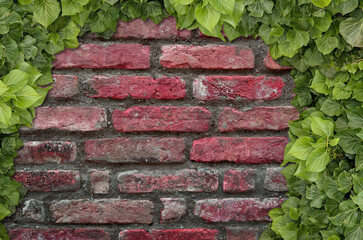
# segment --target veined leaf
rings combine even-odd
[[[57,19],[61,11],[59,2],[56,0],[35,0],[34,5],[34,18],[35,20],[46,28],[53,22]]]
[[[339,31],[343,37],[348,43],[354,47],[363,47],[363,18],[359,19],[351,18],[349,18],[341,22],[340,26]]]

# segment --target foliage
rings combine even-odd
[[[10,178],[14,171],[12,160],[16,155],[15,151],[22,145],[16,133],[21,126],[30,126],[35,113],[34,108],[42,104],[52,82],[51,69],[55,54],[65,49],[78,47],[78,36],[90,31],[108,39],[115,31],[118,19],[128,21],[134,18],[150,19],[157,23],[169,14],[176,17],[179,28],[195,29],[199,28],[204,34],[226,40],[223,34],[231,41],[240,36],[260,36],[264,42],[270,46],[270,55],[282,64],[294,67],[291,74],[295,82],[295,97],[292,104],[302,111],[299,119],[290,123],[290,142],[286,148],[284,163],[284,173],[288,181],[289,197],[280,208],[272,210],[270,214],[273,221],[269,229],[264,232],[261,239],[363,239],[363,130],[363,49],[363,1],[359,0],[166,0],[162,1],[130,0],[0,0],[0,183],[0,220],[14,212],[14,207],[25,192],[23,188]],[[7,239],[6,230],[0,225],[0,239]]]

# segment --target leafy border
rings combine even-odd
[[[363,104],[363,1],[359,0],[155,0],[0,0],[0,216],[0,220],[13,213],[16,206],[25,193],[24,188],[10,177],[14,174],[13,159],[16,155],[16,151],[22,144],[17,133],[21,126],[31,126],[36,107],[42,104],[53,80],[51,72],[54,55],[64,50],[79,47],[77,37],[90,31],[104,38],[112,37],[119,19],[126,21],[136,18],[149,19],[157,23],[169,15],[176,17],[179,29],[200,29],[205,35],[217,37],[224,41],[244,36],[260,36],[269,47],[271,56],[281,64],[293,67],[291,74],[294,79],[296,96],[291,103],[301,111],[299,120],[291,121],[289,134],[291,142],[286,146],[283,172],[288,182],[288,198],[280,208],[271,210],[269,214],[273,221],[260,239],[363,239]],[[0,224],[0,239],[9,239],[5,228]]]

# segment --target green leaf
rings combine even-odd
[[[53,22],[57,19],[61,11],[59,2],[56,0],[35,0],[34,5],[34,18],[35,20],[46,28]]]
[[[330,160],[330,156],[325,147],[321,147],[321,148],[314,149],[310,154],[307,160],[306,165],[306,170],[312,172],[320,172],[324,171],[326,167],[329,163],[331,159]]]
[[[30,36],[31,35],[26,35],[22,43],[24,46],[24,57],[26,60],[33,59],[34,59],[37,53],[38,49],[38,48],[33,45],[36,43],[36,39]]]
[[[356,84],[354,89],[353,92],[353,97],[357,100],[361,102],[363,102],[363,82],[360,82]]]
[[[311,185],[311,187],[306,188],[306,198],[310,200],[311,200],[310,205],[312,207],[317,208],[321,208],[324,201],[326,197],[324,193],[317,188],[316,185]]]
[[[353,227],[357,224],[359,217],[358,207],[356,206],[352,200],[348,200],[343,202],[339,205],[339,209],[342,211],[339,214],[334,217],[330,218],[331,221],[334,225],[338,226]]]
[[[358,194],[362,192],[363,190],[363,177],[355,176],[357,175],[352,175],[353,179],[353,188],[355,193]]]
[[[351,227],[346,228],[344,233],[345,237],[345,240],[352,240],[363,239],[363,228],[362,223],[359,225],[358,225]]]
[[[293,156],[301,160],[307,160],[309,155],[313,149],[314,148],[310,145],[315,141],[310,137],[305,136],[297,139],[293,144],[288,154]]]
[[[1,202],[0,204],[0,220],[4,219],[6,216],[10,215],[11,212],[10,212],[8,208],[6,208]]]
[[[337,189],[343,193],[347,193],[351,190],[352,186],[353,179],[350,173],[349,173],[345,171],[341,173],[340,173],[338,177],[339,188]]]
[[[11,38],[9,34],[8,34],[1,38],[1,41],[4,46],[4,53],[7,60],[11,63],[16,63],[18,58],[18,52],[19,52],[17,43]]]
[[[290,29],[292,30],[288,30],[287,35],[287,40],[289,41],[290,45],[290,47],[294,50],[299,49],[303,46],[306,46],[309,41],[309,33],[305,31]]]
[[[317,47],[319,51],[325,55],[330,53],[331,52],[336,48],[338,47],[339,42],[337,38],[338,37],[333,36],[327,37],[329,36],[323,36],[325,37],[321,37],[316,40]]]
[[[339,83],[336,83],[332,93],[333,99],[337,100],[348,99],[349,99],[352,94],[352,91],[347,90],[347,88],[345,84],[341,82],[337,82]]]
[[[312,117],[311,120],[311,128],[313,133],[318,135],[322,137],[329,137],[333,135],[334,129],[334,123],[330,120],[324,120],[317,117]]]
[[[332,0],[311,0],[311,1],[314,5],[318,7],[323,8],[327,6],[331,3]]]
[[[326,84],[326,77],[319,72],[319,70],[316,70],[315,73],[315,75],[312,82],[311,87],[314,90],[319,93],[321,93],[327,95],[329,94],[329,89],[327,85]]]
[[[264,13],[265,12],[270,14],[272,13],[272,9],[274,5],[275,4],[271,1],[267,0],[258,0],[253,3],[254,4],[248,5],[248,9],[250,12],[250,16],[255,17],[262,17]]]
[[[348,110],[346,110],[348,121],[348,123],[349,127],[354,128],[363,128],[363,108],[359,107],[361,108],[356,108]]]
[[[344,197],[344,193],[338,190],[339,186],[337,182],[335,181],[330,177],[326,177],[325,176],[323,185],[325,193],[326,193],[329,198],[334,200],[339,203],[340,203],[343,197]]]
[[[339,30],[340,33],[347,42],[354,47],[363,47],[363,18],[359,19],[351,18],[349,18],[341,22]]]
[[[25,87],[18,92],[16,94],[17,98],[14,101],[14,103],[17,107],[22,108],[27,108],[31,106],[41,98],[41,96],[31,87],[27,85]]]
[[[209,3],[213,8],[221,13],[226,14],[232,15],[234,10],[235,2],[235,0],[208,0]]]
[[[343,130],[336,134],[336,137],[340,138],[340,140],[338,144],[346,153],[352,154],[356,154],[358,150],[362,143],[362,140],[357,136],[355,135],[361,130]]]
[[[9,89],[8,85],[7,87],[0,79],[0,96],[4,93]]]
[[[15,93],[19,91],[21,89],[27,84],[29,77],[30,76],[26,73],[20,70],[16,69],[12,70],[2,79],[3,83],[9,87],[8,93]]]
[[[332,100],[330,97],[326,99],[322,105],[320,110],[325,114],[332,117],[333,116],[340,116],[342,113],[344,108],[339,102]]]
[[[0,122],[5,123],[3,124],[7,124],[10,120],[12,114],[12,110],[11,109],[8,105],[1,101],[0,102]]]
[[[83,6],[89,3],[89,0],[61,0],[62,6],[62,14],[63,16],[68,15],[75,15],[83,11]]]
[[[363,146],[360,146],[357,151],[357,153],[355,157],[355,166],[357,171],[362,170],[363,170]]]
[[[363,210],[363,191],[361,192],[357,195],[353,197],[352,196],[352,200],[354,201],[354,203],[358,205],[362,212]]]
[[[217,25],[221,16],[221,13],[215,10],[215,9],[208,5],[204,7],[203,7],[201,3],[195,8],[195,15],[196,19],[200,25],[201,24],[204,27],[210,32],[213,32],[214,29]]]

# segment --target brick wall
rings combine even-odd
[[[258,236],[269,220],[268,211],[282,203],[286,189],[285,182],[279,168],[287,140],[287,123],[298,116],[296,110],[289,105],[292,95],[292,83],[288,76],[288,71],[274,62],[268,55],[266,46],[259,40],[240,38],[231,43],[224,43],[217,39],[202,36],[199,32],[176,31],[174,19],[169,18],[157,26],[151,22],[145,23],[138,19],[128,23],[120,23],[114,37],[107,41],[88,35],[80,38],[81,46],[77,49],[60,53],[54,63],[55,84],[44,105],[36,110],[37,115],[32,129],[23,129],[21,135],[25,143],[16,160],[16,173],[14,177],[29,189],[25,200],[15,215],[5,223],[13,239],[73,239],[170,240],[180,239],[201,240],[205,239],[252,240]]]

